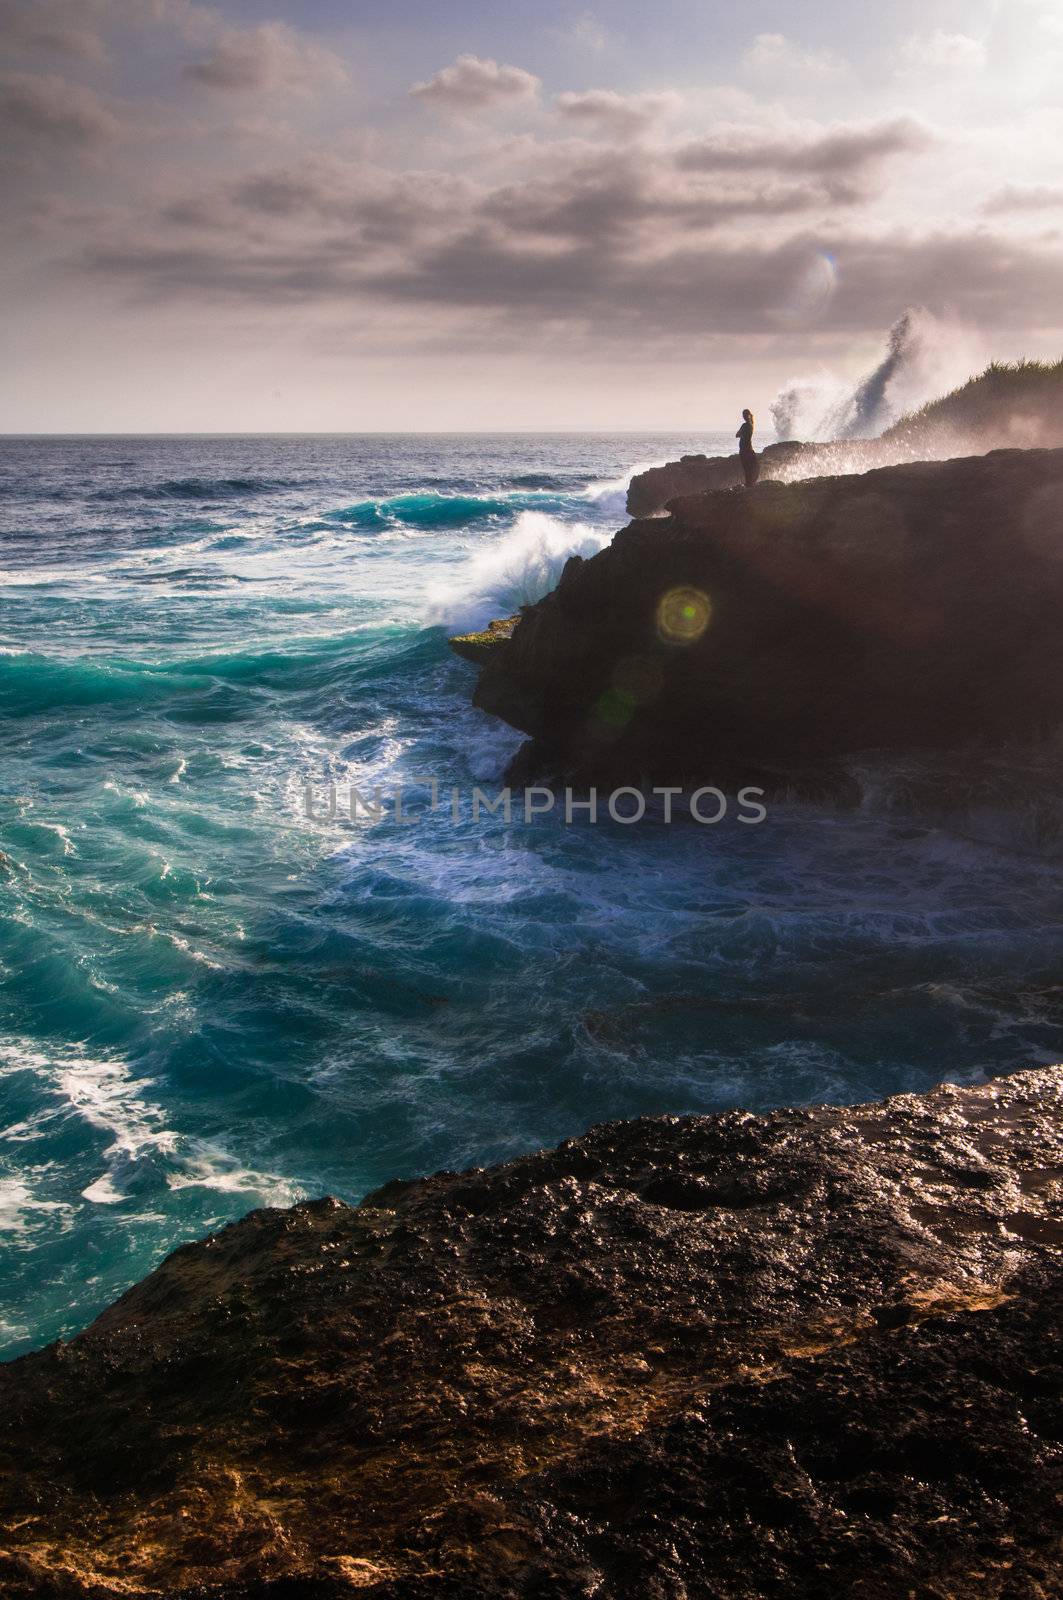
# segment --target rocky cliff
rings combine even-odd
[[[1,1368],[0,1587],[5,1597],[335,1600],[338,1596],[656,1600],[822,1599],[1039,1600],[1058,1594],[1063,1400],[1059,1251],[1063,1233],[1063,1067],[868,1106],[648,1119],[600,1127],[555,1149],[498,1167],[388,1185],[355,1209],[331,1200],[260,1212],[176,1253],[79,1336]]]
[[[702,454],[681,457],[678,461],[650,468],[632,477],[625,502],[628,514],[634,517],[648,517],[660,513],[673,498],[684,495],[737,488],[743,485],[743,474],[737,452],[725,456],[709,457]],[[761,475],[765,481],[814,475],[827,447],[791,441],[771,445],[758,452]]]
[[[789,482],[815,475],[837,475],[915,460],[939,460],[1017,446],[1063,447],[1063,361],[1052,363],[1024,360],[1011,364],[995,362],[958,389],[906,415],[875,438],[809,443],[790,441],[768,446],[760,454],[762,478]],[[723,457],[689,456],[634,476],[628,489],[628,514],[640,518],[658,513],[676,496],[736,487],[743,481],[736,453]]]
[[[567,777],[578,783],[705,784],[869,749],[941,749],[1043,734],[1063,721],[1063,450],[1035,450],[898,466],[791,483],[763,482],[753,491],[698,493],[671,500],[667,516],[635,520],[592,560],[570,559],[555,592],[525,611],[509,636],[485,654],[474,703],[532,736],[511,776]]]

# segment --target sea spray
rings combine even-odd
[[[920,306],[909,307],[890,327],[884,353],[871,371],[853,385],[828,372],[792,380],[779,393],[770,407],[778,439],[833,440],[858,440],[875,436],[902,414],[951,389],[979,365],[979,340],[973,332]]]
[[[465,565],[432,596],[425,621],[455,630],[483,628],[490,620],[514,614],[520,607],[538,601],[555,587],[566,562],[572,555],[591,557],[608,544],[613,531],[581,521],[565,521],[537,510],[520,512],[512,528],[491,544],[475,547]]]
[[[571,555],[592,556],[609,543],[613,532],[627,519],[626,500],[631,477],[662,463],[652,458],[636,464],[618,476],[591,482],[563,503],[569,512],[584,502],[592,522],[580,517],[573,521],[552,513],[546,500],[540,507],[520,509],[526,497],[508,496],[509,510],[517,513],[512,527],[498,540],[475,551],[465,569],[432,595],[425,621],[455,629],[476,629],[499,617],[511,615],[522,605],[535,602],[555,587],[565,563]]]

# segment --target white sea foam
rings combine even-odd
[[[107,1173],[81,1191],[84,1199],[96,1204],[115,1204],[124,1202],[126,1196],[115,1188],[111,1174]]]
[[[50,1067],[55,1089],[83,1120],[112,1139],[103,1152],[104,1159],[118,1157],[134,1162],[153,1150],[169,1155],[176,1149],[178,1135],[164,1125],[162,1109],[145,1097],[144,1091],[153,1086],[153,1080],[134,1078],[127,1063],[119,1058],[75,1056]]]
[[[103,789],[122,799],[128,799],[136,809],[142,809],[147,806],[151,798],[147,791],[124,788],[113,780],[106,780],[103,785]]]
[[[156,1086],[153,1079],[137,1076],[121,1056],[87,1055],[74,1046],[46,1052],[20,1039],[0,1040],[0,1076],[28,1071],[38,1078],[53,1102],[23,1121],[0,1131],[0,1142],[23,1143],[43,1138],[72,1116],[106,1137],[100,1156],[105,1169],[79,1192],[83,1200],[96,1205],[118,1205],[128,1200],[128,1181],[140,1162],[163,1160],[166,1187],[173,1192],[195,1187],[258,1197],[264,1204],[289,1205],[303,1195],[299,1185],[281,1175],[253,1170],[217,1143],[180,1134],[168,1126],[165,1112],[147,1092]],[[36,1214],[53,1214],[65,1221],[74,1217],[74,1207],[64,1202],[36,1198],[29,1179],[49,1168],[35,1167],[0,1179],[0,1231],[25,1231]]]
[[[156,930],[176,948],[197,962],[213,970],[220,971],[225,970],[224,964],[215,960],[204,952],[194,947],[189,940],[182,935],[164,930]],[[166,875],[165,871],[162,876]]]
[[[62,824],[45,821],[41,819],[31,819],[29,825],[55,834],[62,843],[64,856],[76,855],[77,851],[68,829]]]
[[[265,1173],[244,1167],[224,1149],[208,1140],[188,1140],[186,1146],[186,1154],[181,1169],[168,1175],[167,1186],[174,1191],[197,1187],[224,1193],[250,1194],[271,1205],[287,1206],[304,1197],[304,1191],[292,1181],[277,1174]]]
[[[70,1208],[61,1202],[37,1199],[22,1177],[0,1177],[0,1232],[19,1233],[27,1231],[35,1214],[70,1214]]]
[[[584,521],[568,522],[544,512],[522,511],[506,534],[490,543],[480,543],[451,583],[439,589],[430,600],[426,621],[453,629],[476,629],[496,618],[512,615],[520,606],[538,601],[556,586],[566,561],[573,555],[591,557],[611,542],[613,528],[597,528]]]
[[[662,460],[640,462],[628,467],[621,476],[592,483],[583,491],[583,497],[594,505],[596,510],[622,521],[627,518],[627,494],[631,480],[636,476],[665,464]]]
[[[16,572],[0,570],[0,587],[42,587],[63,583],[100,584],[108,581],[106,574],[88,571],[81,567],[55,567],[35,566]],[[20,654],[29,652],[4,652]]]

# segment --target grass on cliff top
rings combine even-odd
[[[886,439],[934,430],[941,427],[958,430],[982,431],[996,428],[1010,416],[1023,408],[1043,413],[1049,410],[1057,416],[1063,408],[1063,359],[1054,363],[1023,359],[1013,363],[993,362],[984,371],[953,391],[902,417],[881,435]]]

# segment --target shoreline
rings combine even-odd
[[[668,1594],[809,1596],[809,1573],[836,1594],[891,1598],[917,1580],[921,1594],[1047,1595],[1060,1532],[1050,1509],[1058,1462],[1060,1246],[1063,1242],[1063,1065],[858,1106],[642,1119],[599,1126],[554,1148],[493,1167],[387,1184],[353,1208],[328,1198],[256,1213],[176,1252],[79,1335],[0,1368],[9,1443],[0,1489],[9,1534],[0,1569],[12,1600],[49,1596],[373,1597]]]

